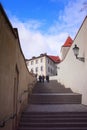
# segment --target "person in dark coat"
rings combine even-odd
[[[45,77],[46,76],[42,75],[42,81],[44,82]]]
[[[39,77],[39,82],[41,82],[42,78],[40,74]]]
[[[49,82],[49,75],[46,76],[46,81]]]

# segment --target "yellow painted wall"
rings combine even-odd
[[[1,5],[0,6],[0,121],[3,119],[5,119],[16,112],[17,116],[14,120],[11,120],[7,123],[6,123],[5,127],[1,128],[0,129],[1,130],[14,130],[13,127],[15,120],[16,119],[16,121],[18,120],[20,116],[19,115],[21,114],[19,114],[24,108],[27,105],[28,101],[28,94],[27,92],[23,94],[24,91],[29,89],[31,83],[33,83],[32,85],[34,86],[35,77],[31,74],[29,72],[26,65],[25,60],[25,59],[21,50],[19,41],[16,29],[15,32],[9,21]],[[21,104],[20,102],[21,100]]]

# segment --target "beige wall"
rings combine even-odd
[[[63,47],[62,45],[61,52],[61,57],[63,61],[66,56],[70,48],[71,47]]]
[[[86,18],[83,23],[77,34],[71,47],[66,57],[58,66],[59,70],[58,68],[58,81],[65,85],[67,87],[71,87],[74,92],[77,92],[82,94],[82,103],[87,105],[87,18]],[[72,50],[75,45],[76,43],[79,48],[80,48],[79,57],[83,57],[84,55],[85,59],[85,62],[79,61],[79,60],[75,58],[73,51],[74,50]]]
[[[31,75],[28,71],[27,67],[26,66],[25,60],[20,47],[19,42],[17,35],[16,36],[14,30],[12,27],[6,15],[3,10],[2,6],[0,4],[0,122],[3,118],[4,119],[15,113],[17,114],[17,118],[19,118],[19,114],[24,108],[27,105],[28,101],[28,93],[23,94],[24,90],[28,90],[28,87],[30,87],[30,84],[34,81],[35,77]],[[15,121],[11,120],[10,120],[6,125],[4,128],[0,128],[0,130],[15,130],[13,129],[13,125]],[[21,103],[19,102],[21,99]]]

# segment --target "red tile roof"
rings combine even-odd
[[[61,47],[70,47],[72,45],[73,41],[71,37],[69,35],[63,46]]]
[[[59,56],[55,56],[49,55],[47,56],[56,63],[60,63],[61,60],[60,60]]]
[[[52,60],[52,61],[56,63],[60,63],[61,61],[59,57],[59,56],[48,55],[45,53],[43,54],[39,54],[41,55],[37,57],[33,56],[35,57],[32,57],[32,59],[26,59],[26,61],[30,61],[30,60],[39,58],[45,56],[46,56]]]

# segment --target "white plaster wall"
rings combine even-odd
[[[65,87],[70,87],[75,92],[77,92],[82,94],[82,103],[87,105],[87,18],[85,18],[85,19],[75,38],[73,43],[66,57],[58,66],[59,70],[58,68],[58,78],[57,76],[58,81],[65,85]],[[83,57],[84,55],[85,59],[85,62],[82,62],[75,58],[74,53],[73,55],[73,50],[72,50],[76,43],[79,48],[80,48],[79,57]]]
[[[61,52],[61,57],[63,61],[66,56],[68,52],[70,47],[63,47],[62,45]]]
[[[57,76],[58,78],[57,74],[56,76],[50,76],[50,80],[57,80]]]

